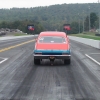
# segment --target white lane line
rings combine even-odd
[[[8,60],[8,58],[4,58],[0,57],[0,58],[4,60],[0,61],[0,65],[1,64],[7,60]]]
[[[97,64],[100,65],[100,63],[87,54],[84,55],[86,56]]]

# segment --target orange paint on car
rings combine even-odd
[[[36,48],[39,49],[52,50],[65,50],[69,49],[68,46],[68,44],[51,44],[47,43],[43,44],[44,43],[38,43]]]
[[[36,47],[34,48],[38,49],[51,50],[68,50],[69,48],[69,40],[65,32],[59,32],[53,31],[55,32],[51,31],[46,31],[48,32],[41,32],[39,35],[37,40],[39,40],[39,38],[46,36],[50,36],[55,37],[55,36],[62,37],[67,41],[63,43],[40,43],[37,41],[36,43]]]

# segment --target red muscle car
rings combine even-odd
[[[47,32],[41,32],[38,37],[36,41],[34,52],[34,64],[36,65],[41,64],[39,63],[43,60],[41,59],[48,59],[52,62],[54,62],[55,59],[62,59],[64,62],[64,64],[70,64],[71,62],[71,54],[69,42],[69,39],[65,32],[49,31],[45,31]]]

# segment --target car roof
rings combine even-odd
[[[43,32],[42,32],[38,35],[41,36],[61,36],[66,37],[67,36],[65,32],[53,31],[45,31]]]

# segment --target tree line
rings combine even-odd
[[[100,9],[100,4],[96,3],[89,3],[81,4],[75,3],[77,4],[64,4],[54,5],[42,7],[24,8],[18,8],[4,9],[0,9],[0,20],[1,24],[0,24],[3,28],[6,23],[9,26],[7,27],[12,27],[12,28],[16,27],[20,29],[25,32],[28,30],[25,30],[26,24],[30,22],[30,23],[35,24],[37,30],[37,32],[39,27],[39,30],[48,30],[52,31],[54,30],[63,31],[63,24],[69,23],[70,25],[71,23],[71,29],[72,29],[70,33],[78,33],[79,31],[79,23],[80,25],[80,32],[84,31],[83,30],[83,16],[84,18],[84,23],[85,31],[88,31],[89,27],[88,28],[89,24],[89,13],[93,13],[91,14],[91,16],[95,16],[96,15],[97,17],[90,17],[91,18],[91,25],[94,25],[90,27],[93,28],[98,28],[99,26],[98,24],[98,13]],[[95,22],[92,22],[92,18],[93,19],[96,19]],[[21,23],[25,23],[25,25],[23,24]],[[94,15],[92,15],[93,14],[94,12]],[[79,22],[80,19],[80,24]],[[20,25],[17,24],[19,23]],[[16,26],[15,24],[16,22]]]
[[[89,30],[94,29],[95,30],[99,28],[99,17],[95,12],[91,12],[90,15],[86,16],[83,20],[84,21],[80,21],[80,20],[77,22],[72,22],[71,25],[71,29],[72,27],[71,33],[79,33],[87,31],[91,31]],[[90,21],[91,22],[89,22],[89,21]],[[90,26],[89,24],[90,23]]]
[[[4,21],[0,23],[0,28],[5,28],[14,29],[18,29],[26,33],[33,34],[39,34],[40,32],[45,30],[45,26],[44,28],[43,25],[40,23],[36,21],[28,20],[26,20],[20,21],[19,20],[17,21],[10,22]],[[68,33],[79,33],[80,31],[80,33],[84,31],[88,31],[89,31],[89,19],[90,21],[90,29],[97,29],[95,28],[99,26],[99,22],[98,24],[99,20],[99,18],[96,13],[92,12],[91,11],[90,16],[87,16],[86,17],[83,21],[82,23],[81,21],[77,22],[75,21],[70,24],[71,26],[71,31]],[[35,30],[33,31],[29,31],[27,27],[27,25],[31,25],[29,24],[34,24],[34,26]],[[57,28],[59,31],[63,31],[63,27],[62,26],[64,25],[60,24],[61,25],[59,29]],[[83,29],[83,23],[84,25],[84,30]],[[89,18],[90,17],[90,20]]]
[[[43,26],[38,22],[30,20],[26,20],[20,21],[19,20],[17,21],[10,22],[4,21],[0,23],[0,28],[5,28],[14,29],[18,29],[24,32],[24,33],[33,34],[38,34],[42,31],[44,30]],[[33,24],[34,22],[34,26],[35,30],[33,31],[29,31],[27,26]]]

